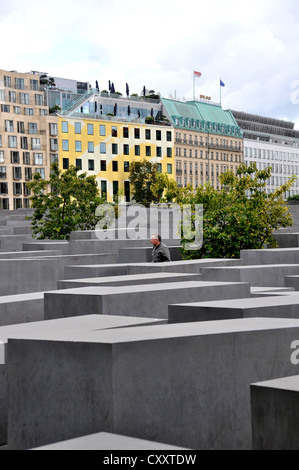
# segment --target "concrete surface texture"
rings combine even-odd
[[[298,246],[299,220],[298,207],[292,206],[296,226],[276,232],[280,249],[243,250],[240,259],[207,259],[183,261],[179,259],[179,243],[173,233],[162,233],[163,240],[176,254],[170,263],[151,263],[150,227],[147,211],[139,238],[135,236],[134,213],[126,206],[130,219],[119,219],[116,230],[73,232],[70,241],[40,241],[32,238],[31,227],[24,218],[30,211],[0,212],[0,445],[8,449],[64,448],[146,449],[150,448],[217,449],[297,449],[299,422],[298,386],[299,356],[291,347],[299,340],[298,298],[299,252]],[[159,224],[170,215],[166,205],[156,214],[154,222]]]

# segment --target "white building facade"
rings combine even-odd
[[[241,128],[244,136],[244,163],[248,166],[254,161],[260,171],[270,167],[272,168],[271,178],[268,179],[266,189],[267,193],[271,193],[277,188],[286,183],[289,178],[296,174],[297,178],[295,183],[286,195],[287,197],[295,195],[299,193],[299,131],[294,130],[294,123],[258,116],[232,111],[233,114]]]

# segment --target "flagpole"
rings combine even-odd
[[[195,74],[193,71],[193,101],[195,101]]]
[[[221,105],[221,77],[219,82],[220,86],[220,107]]]

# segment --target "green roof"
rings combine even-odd
[[[242,132],[232,114],[229,110],[224,110],[220,105],[206,102],[196,101],[190,101],[184,102],[163,98],[161,98],[167,112],[172,120],[174,127],[190,129],[201,131],[209,131],[209,132],[227,135],[233,135],[242,137]]]

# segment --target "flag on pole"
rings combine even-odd
[[[225,87],[225,86],[224,82],[220,79],[220,85],[221,87]]]
[[[196,77],[200,78],[202,74],[200,73],[202,72],[194,71],[194,77]]]

